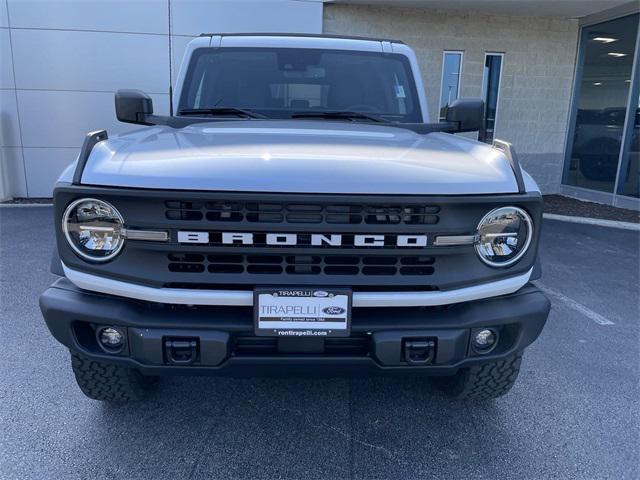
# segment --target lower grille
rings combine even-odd
[[[435,258],[431,256],[358,255],[261,255],[225,254],[170,253],[168,257],[168,268],[170,272],[183,273],[241,274],[272,275],[325,275],[348,276],[416,276],[433,275]]]
[[[311,355],[340,356],[365,356],[369,354],[370,344],[370,339],[365,336],[355,336],[351,337],[345,337],[325,338],[323,352],[310,354]],[[283,355],[279,352],[278,345],[278,338],[270,337],[238,336],[234,340],[233,354],[237,356],[262,356]],[[296,356],[305,354],[295,353]]]

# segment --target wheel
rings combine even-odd
[[[432,380],[434,384],[448,395],[460,400],[486,400],[499,397],[507,393],[515,383],[518,376],[522,357],[522,352],[504,360],[472,367],[459,371],[456,375],[449,377],[437,377]]]
[[[151,385],[157,382],[157,377],[145,377],[136,370],[112,364],[95,361],[76,353],[71,353],[72,368],[78,385],[84,394],[91,399],[114,403],[124,403],[141,400]]]

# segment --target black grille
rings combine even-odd
[[[416,276],[433,275],[435,258],[431,256],[362,255],[297,255],[211,254],[189,253],[169,253],[168,258],[168,268],[170,272],[185,273],[239,274],[246,273],[260,275],[300,275],[363,276]]]
[[[113,261],[96,265],[85,262],[76,255],[63,238],[58,238],[61,261],[72,269],[121,281],[158,288],[252,290],[257,286],[318,286],[351,288],[353,292],[447,290],[494,281],[529,271],[536,257],[539,229],[534,229],[535,237],[528,252],[522,260],[510,267],[499,271],[480,261],[472,245],[445,247],[434,244],[437,236],[474,235],[478,223],[489,210],[506,205],[515,205],[528,211],[537,225],[542,215],[542,203],[539,194],[478,195],[344,194],[317,194],[262,192],[187,191],[99,187],[73,185],[56,189],[56,223],[60,224],[67,205],[81,197],[99,198],[113,204],[127,220],[127,228],[169,232],[168,242],[130,241]],[[247,237],[221,243],[220,232],[250,234],[253,242]],[[193,232],[206,243],[179,242],[180,232]],[[264,243],[264,234],[287,236]],[[264,254],[269,258],[265,261],[259,260]],[[274,274],[249,272],[255,272],[281,272]]]
[[[438,223],[440,207],[432,205],[378,204],[351,204],[347,205],[331,204],[303,204],[221,201],[167,201],[165,213],[167,219],[177,221],[238,222],[282,224],[313,224],[358,225],[362,224],[377,225],[430,225]]]

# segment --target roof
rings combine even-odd
[[[406,43],[400,40],[380,38],[364,37],[339,35],[327,34],[296,33],[281,33],[268,32],[264,33],[201,33],[199,37],[218,36],[226,37],[233,36],[262,36],[285,37],[299,37],[322,38],[329,38],[340,39],[357,40],[368,41],[387,42],[401,44]]]

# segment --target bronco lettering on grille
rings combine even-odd
[[[264,238],[264,244],[271,246],[316,246],[339,247],[347,246],[364,247],[383,247],[387,246],[404,247],[427,247],[427,235],[393,235],[389,236],[382,234],[357,234],[353,235],[333,234],[313,234],[305,237],[305,241],[300,241],[299,234],[289,233],[265,233]],[[254,234],[243,232],[220,232],[220,243],[227,245],[254,245]],[[178,231],[178,243],[206,244],[210,242],[210,232],[198,232]]]

